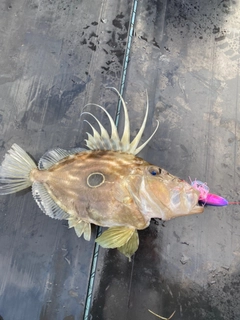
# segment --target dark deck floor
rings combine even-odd
[[[234,1],[156,0],[101,0],[40,0],[1,0],[0,21],[0,127],[0,157],[2,158],[13,143],[17,143],[38,160],[44,152],[55,147],[69,148],[83,146],[86,128],[79,116],[86,102],[94,102],[105,106],[114,113],[117,102],[117,96],[104,86],[123,87],[130,114],[133,136],[138,130],[144,115],[147,89],[149,94],[150,112],[145,138],[150,135],[158,120],[160,124],[159,130],[141,155],[145,159],[162,167],[183,179],[196,178],[207,182],[212,192],[222,195],[230,201],[239,201],[240,153],[239,70],[240,4]],[[140,232],[140,246],[131,263],[116,250],[99,249],[91,306],[86,311],[86,299],[94,249],[94,236],[90,242],[76,238],[74,230],[68,230],[66,222],[52,220],[41,212],[35,203],[30,192],[22,192],[16,195],[0,197],[0,318],[4,320],[79,320],[87,317],[93,320],[146,320],[157,319],[148,309],[166,317],[176,310],[173,320],[240,320],[240,206],[230,206],[223,208],[208,207],[202,215],[180,218],[167,222],[153,220],[149,228]],[[137,9],[132,34],[130,29]]]

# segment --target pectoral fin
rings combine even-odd
[[[122,253],[130,259],[131,255],[137,250],[139,242],[138,241],[138,234],[135,228],[125,227],[112,227],[107,230],[99,237],[95,241],[100,245],[105,248],[118,248],[121,253]]]

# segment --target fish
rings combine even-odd
[[[199,191],[195,189],[187,182],[171,174],[167,170],[146,161],[137,155],[150,141],[158,128],[159,122],[149,138],[139,146],[147,121],[149,106],[147,99],[145,115],[141,126],[134,139],[130,140],[130,122],[126,104],[122,96],[116,88],[109,88],[116,92],[119,97],[123,107],[124,117],[123,131],[121,137],[113,119],[104,107],[97,104],[91,104],[104,112],[110,123],[110,134],[94,114],[85,111],[81,114],[87,114],[99,126],[98,131],[91,122],[85,119],[93,132],[86,132],[87,137],[85,141],[87,148],[75,148],[68,150],[57,148],[48,151],[42,156],[37,164],[32,159],[21,147],[14,143],[6,154],[0,167],[0,195],[11,194],[22,190],[31,187],[33,197],[40,209],[48,216],[55,219],[68,221],[69,228],[74,228],[77,236],[89,241],[91,237],[91,224],[108,228],[95,241],[104,248],[116,248],[129,259],[138,250],[139,242],[138,230],[142,230],[148,227],[152,218],[157,218],[165,220],[187,215],[202,213],[205,207],[198,205]]]

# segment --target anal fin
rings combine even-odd
[[[135,228],[125,227],[112,227],[107,230],[99,237],[95,241],[100,245],[105,248],[116,248],[127,257],[130,259],[131,255],[135,254],[134,253],[137,249],[139,244],[138,235],[138,234]]]

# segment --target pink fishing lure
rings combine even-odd
[[[199,202],[203,203],[204,205],[221,206],[225,206],[229,204],[229,202],[224,198],[215,194],[213,194],[209,193],[209,188],[206,183],[204,183],[198,180],[191,181],[191,179],[190,179],[192,187],[200,192],[199,198]]]

